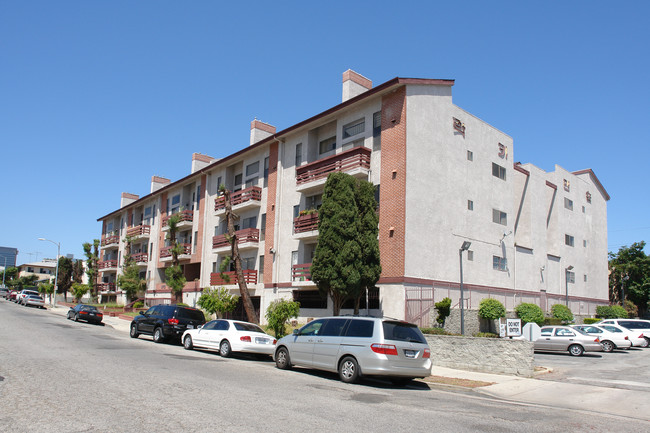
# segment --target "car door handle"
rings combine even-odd
[[[314,341],[314,340],[310,338],[309,340],[308,338],[308,342],[313,343]]]
[[[321,339],[317,340],[317,342],[322,343],[323,341],[324,340]]]

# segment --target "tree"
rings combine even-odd
[[[79,283],[78,282],[74,282],[71,287],[71,292],[76,302],[81,302],[81,298],[91,289],[88,285]]]
[[[574,321],[574,316],[572,312],[566,305],[562,304],[554,304],[551,308],[551,313],[553,317],[559,319],[564,323],[568,323]]]
[[[80,283],[82,282],[84,272],[84,268],[83,261],[81,260],[77,260],[73,262],[72,271],[72,278],[73,282]]]
[[[67,294],[72,286],[73,268],[73,264],[71,259],[67,257],[59,257],[58,266],[57,293],[60,294],[64,294],[64,298],[67,302]]]
[[[642,241],[634,243],[629,247],[625,246],[620,248],[617,253],[609,252],[609,289],[610,303],[615,304],[624,305],[623,299],[628,299],[635,303],[638,308],[638,314],[643,317],[648,310],[648,304],[650,300],[650,256],[646,255],[644,251],[646,243]]]
[[[239,297],[230,294],[228,290],[223,287],[215,288],[206,287],[199,298],[197,304],[211,315],[216,313],[218,318],[222,318],[225,313],[233,311],[237,306]]]
[[[544,314],[541,308],[537,305],[530,303],[520,303],[515,309],[517,316],[521,319],[524,324],[533,322],[539,324],[537,325],[543,326],[544,322]]]
[[[365,295],[369,289],[374,288],[381,275],[380,252],[378,238],[379,230],[378,228],[379,218],[377,210],[377,203],[375,197],[375,188],[372,183],[364,180],[357,181],[356,195],[358,233],[358,240],[361,253],[360,282],[360,290],[359,294],[355,300],[354,309],[354,314],[359,314],[359,306],[361,297]]]
[[[235,272],[239,286],[241,299],[249,322],[254,323],[260,323],[250,296],[244,276],[241,262],[241,258],[239,253],[238,238],[235,230],[234,221],[238,217],[232,212],[231,195],[230,191],[225,188],[225,185],[220,185],[219,192],[224,196],[225,208],[225,214],[227,230],[227,239],[231,246],[231,258],[234,263],[235,268]]]
[[[291,301],[284,299],[279,299],[272,302],[267,309],[266,316],[268,324],[273,330],[276,338],[279,339],[285,335],[285,325],[290,318],[297,318],[299,314],[300,308],[299,302]]]
[[[16,279],[19,272],[19,269],[16,267],[8,267],[4,270],[0,272],[0,281],[4,281],[7,286],[11,286],[10,282],[15,279]]]
[[[86,257],[86,274],[88,278],[88,284],[90,288],[91,298],[93,302],[97,302],[98,294],[97,285],[98,271],[99,249],[100,242],[98,239],[94,239],[92,244],[90,243],[84,243],[83,246],[84,253]]]
[[[53,294],[54,290],[54,285],[51,281],[46,283],[42,283],[38,285],[38,291],[43,295],[47,295],[51,296]]]
[[[328,177],[324,190],[323,202],[319,210],[319,235],[310,272],[312,279],[322,294],[329,295],[333,303],[333,315],[339,315],[342,304],[348,299],[356,299],[360,297],[362,280],[361,271],[363,260],[359,238],[358,210],[356,200],[356,180],[352,176],[341,173],[332,173]]]
[[[445,320],[450,314],[452,300],[447,296],[440,301],[434,304],[435,308],[438,312],[438,317],[437,315],[436,322],[442,327],[444,327]]]
[[[133,298],[137,296],[139,292],[143,292],[146,288],[146,281],[140,277],[140,269],[136,262],[133,260],[131,252],[132,242],[132,237],[127,236],[125,240],[125,247],[124,264],[122,268],[122,274],[118,276],[117,281],[118,285],[125,294],[129,302],[133,300]]]
[[[506,316],[506,310],[504,306],[501,302],[496,299],[490,298],[486,298],[480,301],[479,306],[478,315],[482,318],[488,320],[489,332],[492,332],[492,325],[493,321],[501,318]]]
[[[166,285],[170,287],[176,298],[176,302],[177,304],[182,302],[182,291],[186,283],[186,279],[183,273],[178,257],[184,250],[183,246],[177,242],[176,236],[178,230],[177,226],[180,221],[180,216],[176,214],[169,217],[167,221],[169,228],[167,238],[170,242],[171,248],[172,261],[171,266],[165,269],[166,281],[165,280]]]

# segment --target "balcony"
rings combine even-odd
[[[116,284],[113,282],[109,283],[98,283],[97,288],[100,293],[113,292],[116,290]]]
[[[254,228],[249,228],[247,229],[239,230],[235,232],[237,239],[238,246],[240,251],[250,249],[258,248],[259,244],[259,230]],[[230,250],[231,246],[225,234],[213,237],[213,243],[212,247],[215,252],[224,252]]]
[[[141,225],[133,227],[127,229],[127,237],[133,238],[134,240],[144,238],[149,238],[150,234],[150,226],[148,225]]]
[[[104,272],[116,271],[117,269],[117,260],[104,260],[98,262],[98,269]]]
[[[313,263],[308,263],[304,264],[300,264],[292,265],[292,281],[296,282],[301,281],[299,282],[305,281],[310,282],[311,280],[310,268]]]
[[[294,234],[294,238],[306,240],[307,239],[314,239],[318,237],[318,227],[319,219],[318,212],[313,212],[313,213],[297,216],[299,217],[294,218],[293,226]]]
[[[236,273],[235,271],[223,272],[223,274],[229,276],[229,283],[222,277],[221,273],[210,273],[210,286],[227,285],[234,285],[238,284]],[[243,271],[244,277],[246,284],[257,284],[257,270],[248,269]]]
[[[119,235],[115,234],[116,235],[103,235],[101,241],[101,249],[117,247],[119,246]]]
[[[333,156],[321,159],[302,166],[296,169],[296,190],[300,192],[306,192],[310,190],[317,189],[323,186],[329,174],[335,172],[343,172],[361,178],[367,178],[370,170],[370,160],[371,150],[365,147],[357,147]]]
[[[146,265],[146,264],[148,261],[148,254],[146,253],[138,253],[132,255],[132,259],[138,264],[142,264]]]
[[[172,261],[172,254],[171,252],[172,246],[168,246],[160,249],[160,261]],[[187,243],[178,244],[183,247],[182,251],[178,256],[179,260],[186,259],[190,258],[191,252],[191,244]]]
[[[187,228],[191,228],[193,224],[193,218],[194,210],[184,210],[171,215],[166,216],[162,218],[162,230],[169,230],[168,221],[171,216],[178,215],[180,218],[176,228],[180,229]]]
[[[261,206],[261,202],[262,188],[254,186],[256,187],[250,187],[231,194],[231,205],[233,210],[242,211]],[[219,215],[225,213],[225,198],[222,196],[215,198],[215,215]]]

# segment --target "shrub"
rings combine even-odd
[[[211,316],[211,315],[216,313],[219,318],[223,317],[224,314],[232,311],[236,308],[239,300],[238,296],[230,294],[228,290],[223,287],[213,288],[206,287],[196,303]]]
[[[479,306],[478,313],[479,317],[489,320],[495,320],[500,318],[505,317],[506,312],[505,308],[501,302],[495,299],[487,298],[480,301]]]
[[[444,325],[446,318],[450,315],[451,301],[450,297],[446,297],[439,302],[435,303],[435,307],[438,312],[438,316],[435,321],[441,326],[445,326]]]
[[[628,299],[624,301],[624,307],[628,314],[628,317],[637,317],[638,315],[638,308],[633,302]]]
[[[474,334],[474,337],[491,338],[500,338],[500,336],[496,334],[488,332],[480,332],[476,334]]]
[[[541,326],[544,324],[544,314],[541,308],[537,305],[529,303],[520,303],[515,309],[516,315],[521,319],[524,324],[534,322]]]
[[[552,326],[562,325],[563,321],[558,318],[554,317],[546,317],[544,320],[544,325],[549,326],[549,325]]]
[[[442,328],[438,327],[433,327],[435,328],[421,328],[421,332],[424,334],[444,335],[450,335],[447,331]]]
[[[614,305],[611,307],[613,314],[616,316],[613,318],[628,318],[628,314],[627,310],[623,307],[618,305]]]
[[[300,302],[291,301],[284,299],[279,299],[272,302],[267,309],[266,316],[269,326],[273,329],[275,336],[278,339],[285,335],[285,323],[291,318],[297,318],[300,310]]]
[[[135,309],[143,308],[144,306],[144,302],[142,301],[138,301],[134,303],[132,307]]]
[[[565,323],[572,322],[574,319],[573,313],[571,311],[566,305],[562,304],[555,304],[551,307],[551,311],[553,318],[556,318]]]
[[[177,306],[184,307],[191,307],[187,304],[182,302],[180,302],[176,304]]]
[[[628,318],[627,311],[623,307],[616,305],[612,306],[596,306],[596,316],[603,319]]]
[[[584,324],[592,324],[597,323],[601,321],[601,319],[597,318],[584,318],[583,321]]]

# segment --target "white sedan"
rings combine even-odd
[[[598,327],[614,333],[626,335],[631,343],[633,347],[644,347],[647,343],[644,338],[644,334],[639,331],[632,331],[626,328],[617,325],[609,324],[601,324],[599,323],[595,325],[599,326]]]
[[[276,339],[272,336],[265,333],[258,325],[246,322],[222,319],[218,319],[209,322],[197,329],[189,329],[184,332],[181,340],[186,350],[190,350],[194,348],[201,348],[218,350],[220,355],[224,357],[228,357],[234,352],[239,352],[268,355],[272,355],[275,349]]]
[[[629,349],[632,344],[627,335],[623,333],[612,332],[597,325],[573,325],[573,327],[579,329],[588,334],[599,337],[604,352],[611,352],[615,349]]]

